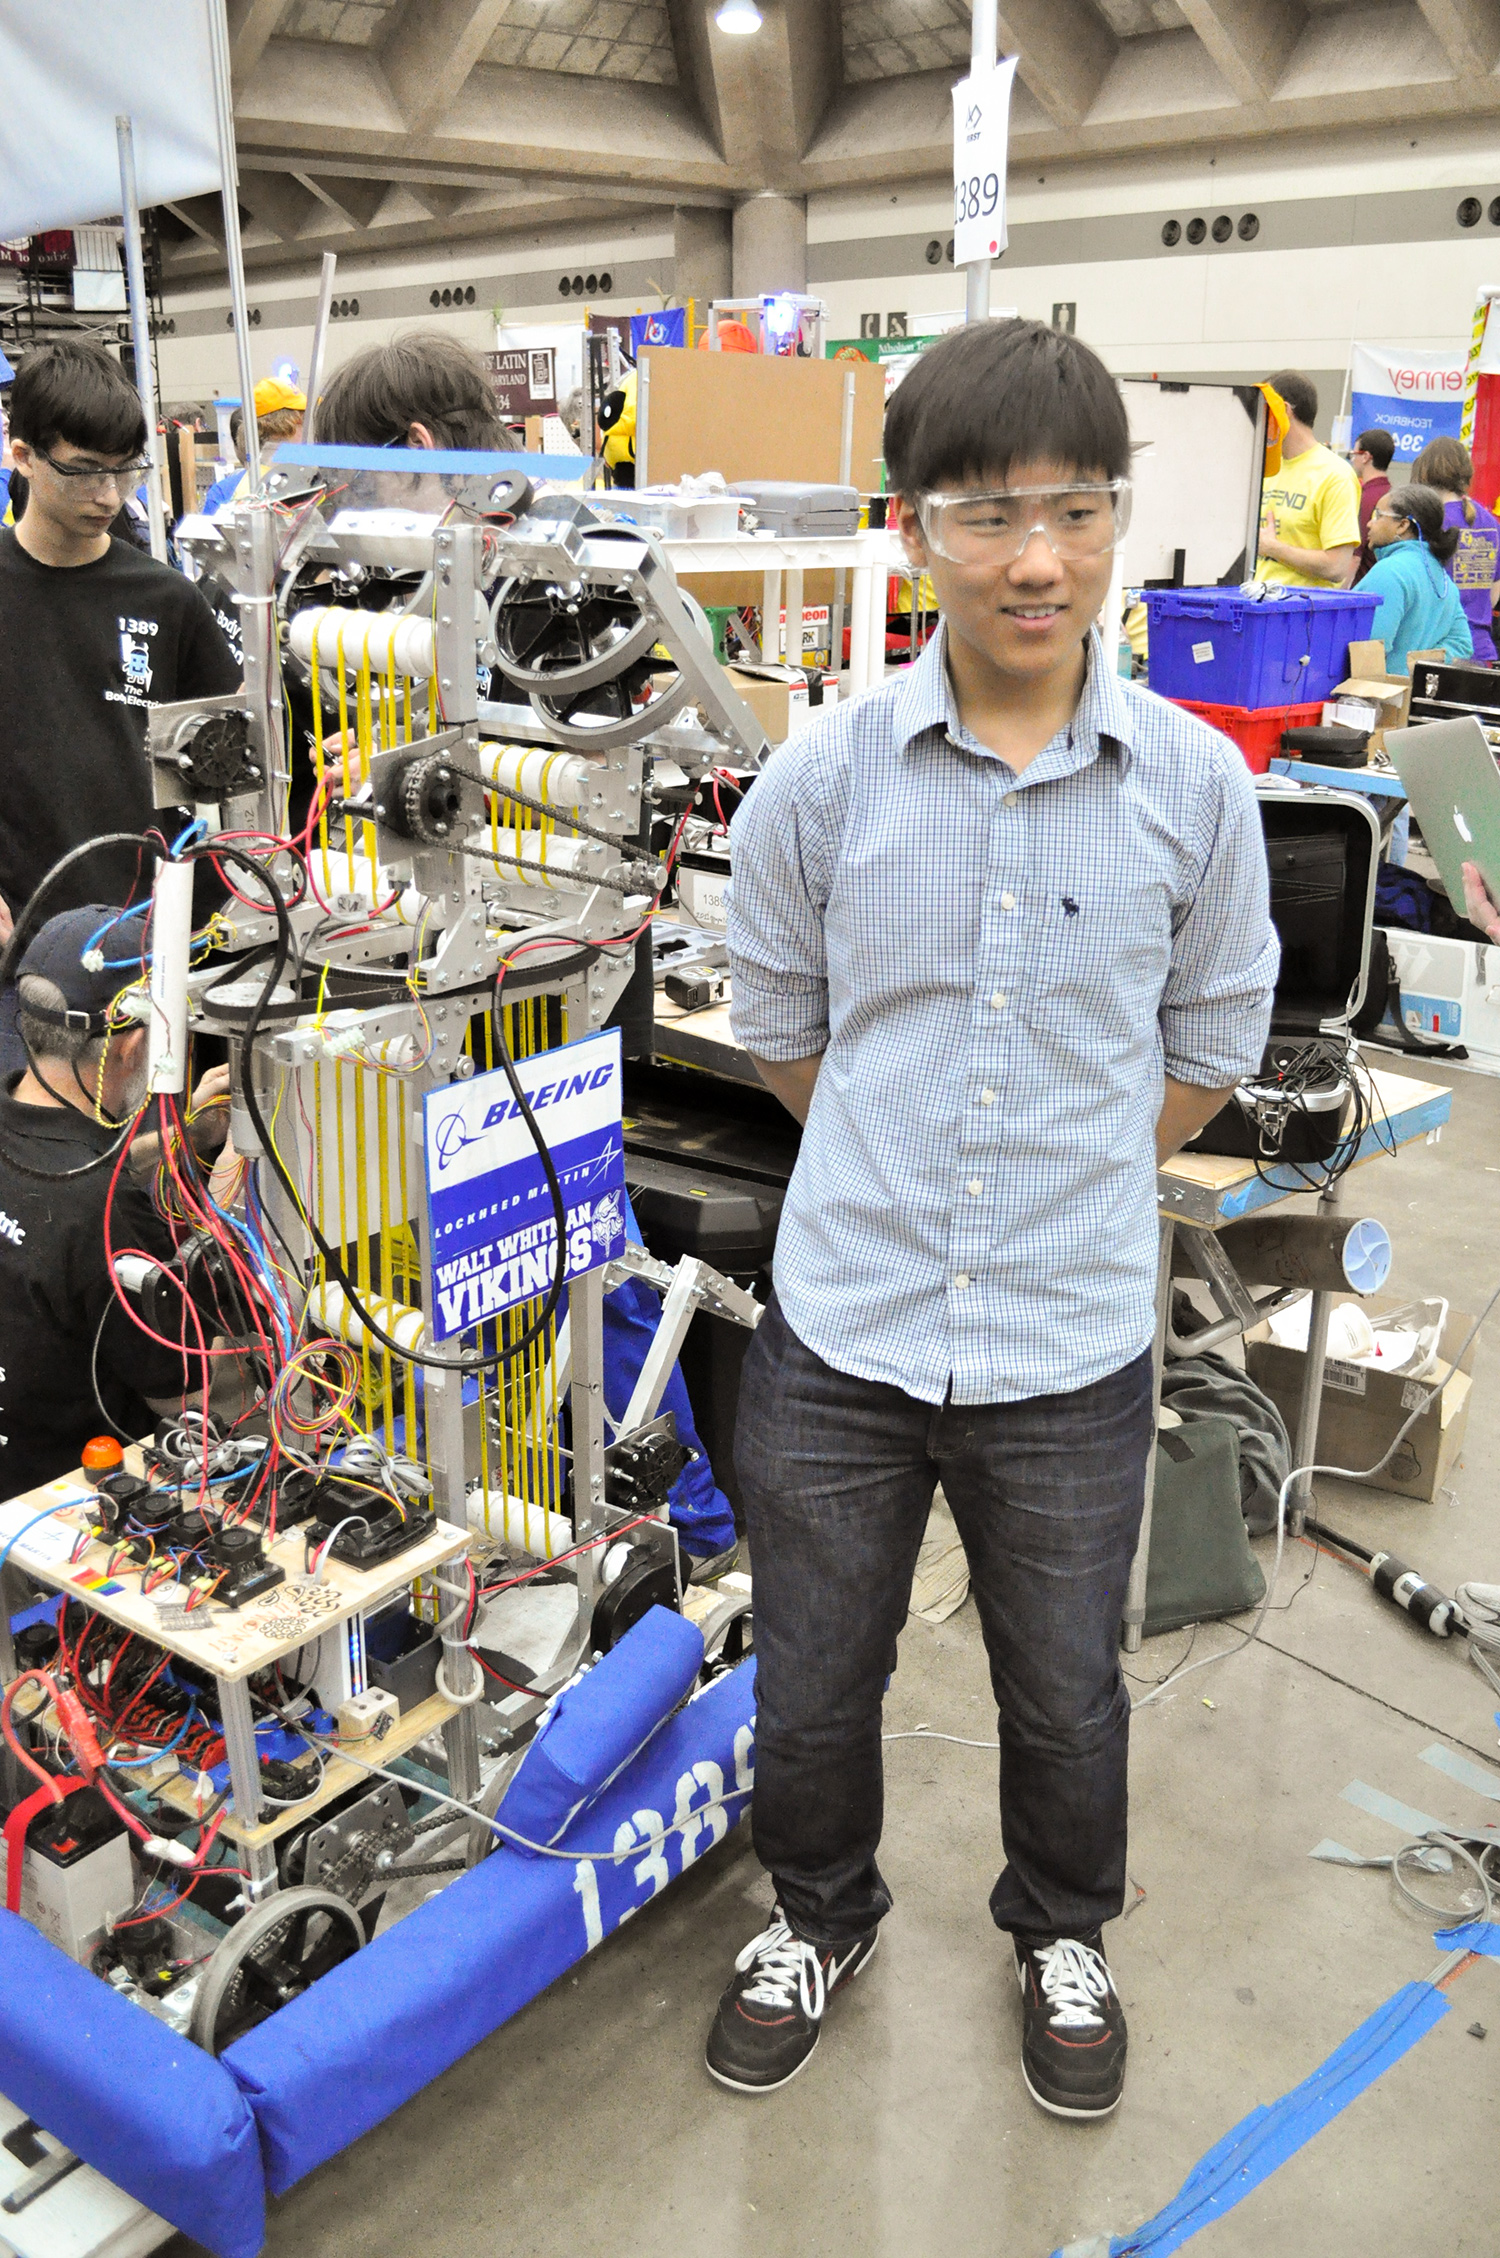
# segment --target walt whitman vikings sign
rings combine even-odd
[[[496,1070],[427,1094],[423,1105],[435,1307],[429,1314],[432,1336],[441,1341],[548,1291],[557,1264],[555,1211],[540,1156],[503,1071]],[[620,1034],[607,1031],[517,1063],[517,1073],[558,1174],[567,1210],[567,1274],[570,1280],[618,1257],[625,1243]]]

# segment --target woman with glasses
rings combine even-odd
[[[1384,644],[1388,672],[1409,673],[1411,652],[1441,650],[1448,659],[1472,657],[1474,640],[1456,587],[1445,569],[1459,544],[1459,529],[1445,524],[1444,496],[1431,487],[1412,483],[1391,490],[1371,516],[1368,533],[1377,561],[1360,583],[1360,594],[1378,594],[1381,602],[1369,634]]]
[[[182,575],[111,534],[122,504],[151,474],[141,400],[117,362],[91,341],[67,340],[28,351],[11,392],[11,456],[28,485],[25,512],[16,526],[0,529],[0,762],[6,782],[5,819],[0,826],[0,938],[50,865],[71,849],[106,832],[137,832],[168,819],[156,810],[145,742],[148,705],[236,690],[242,674],[203,596]],[[138,880],[136,849],[111,847],[82,860],[48,898],[51,912],[101,899],[125,901]],[[13,1031],[13,998],[0,1000],[0,1075],[25,1064]]]

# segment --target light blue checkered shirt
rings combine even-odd
[[[830,1365],[940,1404],[1010,1400],[1082,1387],[1130,1362],[1152,1339],[1156,1244],[1154,1133],[1166,1073],[1188,1084],[1226,1087],[1260,1064],[1278,960],[1259,817],[1249,773],[1237,749],[1194,717],[1107,671],[1096,636],[1077,715],[1018,776],[961,725],[952,701],[940,633],[908,675],[821,721],[774,754],[734,820],[730,948],[736,1040],[770,1062],[825,1053],[775,1252],[775,1288],[793,1332]]]

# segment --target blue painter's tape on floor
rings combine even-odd
[[[1419,1981],[1406,1985],[1359,2027],[1309,2078],[1273,2104],[1253,2111],[1200,2160],[1176,2196],[1157,2216],[1129,2234],[1108,2241],[1108,2258],[1167,2258],[1201,2229],[1232,2209],[1337,2116],[1447,2014],[1450,2002],[1431,1983]]]
[[[1444,1950],[1462,1949],[1478,1954],[1500,1959],[1500,1922],[1475,1921],[1436,1933],[1435,1942]]]
[[[1390,1825],[1410,1839],[1441,1829],[1442,1823],[1433,1817],[1405,1804],[1362,1781],[1354,1780],[1341,1793],[1341,1799]]]
[[[1436,1744],[1422,1752],[1421,1760],[1460,1784],[1493,1801],[1500,1801],[1500,1774],[1484,1769],[1441,1744]]]

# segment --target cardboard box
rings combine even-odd
[[[1358,1469],[1373,1465],[1382,1455],[1432,1380],[1415,1382],[1375,1365],[1348,1363],[1330,1358],[1325,1367],[1317,1449],[1318,1462]],[[1414,1499],[1431,1501],[1444,1485],[1463,1446],[1470,1401],[1473,1342],[1441,1391],[1410,1429],[1389,1465],[1366,1486]],[[1306,1352],[1277,1345],[1263,1324],[1245,1335],[1246,1374],[1271,1397],[1295,1437]],[[1433,1378],[1443,1371],[1474,1320],[1450,1308]],[[1398,1300],[1372,1301],[1349,1295],[1334,1297],[1334,1303],[1354,1302],[1378,1330],[1383,1316],[1402,1306]]]
[[[783,743],[836,701],[838,685],[821,680],[810,688],[806,674],[800,668],[743,661],[722,669],[731,687],[753,711],[773,744]]]
[[[1351,641],[1348,654],[1349,674],[1323,705],[1323,723],[1372,731],[1369,752],[1383,751],[1385,729],[1405,727],[1412,690],[1412,675],[1388,673],[1384,646],[1378,641]],[[1439,655],[1429,652],[1410,653],[1412,663]]]

